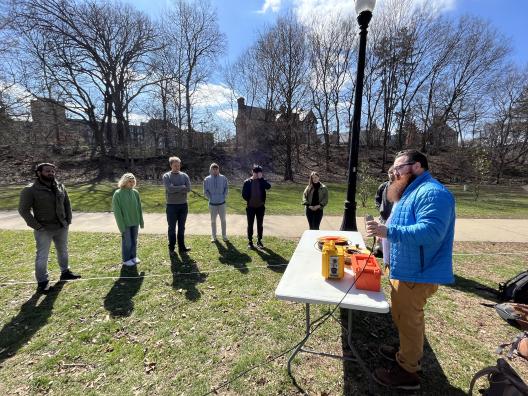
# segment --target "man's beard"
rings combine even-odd
[[[40,177],[43,181],[50,183],[52,183],[55,179],[55,177],[53,176],[45,176],[41,174]]]
[[[387,198],[390,202],[394,203],[399,201],[408,185],[412,183],[416,178],[415,174],[409,173],[408,174],[402,175],[394,180],[388,187],[387,192]]]

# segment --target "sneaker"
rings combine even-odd
[[[184,247],[178,249],[180,253],[187,253],[187,252],[191,251],[191,248],[187,247],[184,246]]]
[[[223,236],[222,238],[224,242],[228,242],[229,240],[227,236]]]
[[[132,261],[134,261],[135,264],[137,264],[141,263],[141,260],[137,257],[133,258]]]
[[[261,249],[264,248],[264,245],[263,245],[261,240],[258,240],[256,246]]]
[[[247,246],[249,250],[250,249],[254,249],[254,245],[252,241],[249,241]]]
[[[375,381],[381,385],[391,388],[396,389],[415,391],[420,389],[420,378],[417,373],[411,373],[406,371],[397,364],[395,364],[391,369],[377,368],[374,372],[373,377]]]
[[[381,344],[378,349],[379,354],[385,359],[392,362],[396,362],[396,355],[399,349],[397,347],[389,345]]]
[[[136,265],[136,261],[135,263],[134,259],[129,259],[131,260],[128,260],[122,263],[123,266],[134,266]]]
[[[211,237],[210,241],[211,243],[215,243],[217,241],[216,237]]]
[[[71,270],[67,270],[63,272],[62,272],[60,276],[60,281],[75,280],[81,278],[81,275],[76,274],[70,271]]]
[[[43,282],[38,282],[37,291],[37,293],[46,294],[47,294],[52,290],[52,286],[49,283],[49,281],[41,281]]]

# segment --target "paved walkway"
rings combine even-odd
[[[458,219],[455,228],[455,240],[460,241],[520,242],[528,243],[528,220],[494,219]],[[264,235],[270,235],[285,238],[299,238],[303,231],[307,229],[307,219],[303,216],[288,216],[266,215],[264,222]],[[118,229],[112,213],[108,212],[90,213],[74,212],[71,231],[102,232],[118,233]],[[208,214],[189,214],[186,226],[186,233],[190,235],[210,235],[210,218]],[[141,232],[153,234],[165,234],[167,229],[165,214],[161,213],[149,213],[144,215],[145,227]],[[22,230],[28,228],[23,220],[16,211],[0,211],[0,229]],[[228,215],[228,235],[236,235],[245,236],[247,224],[245,215]],[[336,230],[340,227],[342,216],[325,216],[322,221],[320,229],[325,230]],[[363,218],[358,218],[357,223],[360,232],[364,233],[364,223]]]

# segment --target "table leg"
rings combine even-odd
[[[353,344],[352,337],[352,315],[353,313],[351,309],[348,309],[348,326],[347,342],[356,362],[360,364],[361,368],[366,375],[370,376],[370,373],[367,368],[363,360],[360,356]]]
[[[305,337],[299,344],[295,349],[289,359],[287,365],[288,373],[293,379],[291,372],[291,363],[294,358],[304,346],[308,339],[310,334],[310,304],[306,303],[305,306],[306,326]]]

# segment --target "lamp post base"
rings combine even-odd
[[[356,214],[356,202],[345,201],[344,206],[344,211],[342,223],[340,229],[342,231],[357,231],[357,226],[355,214]]]

